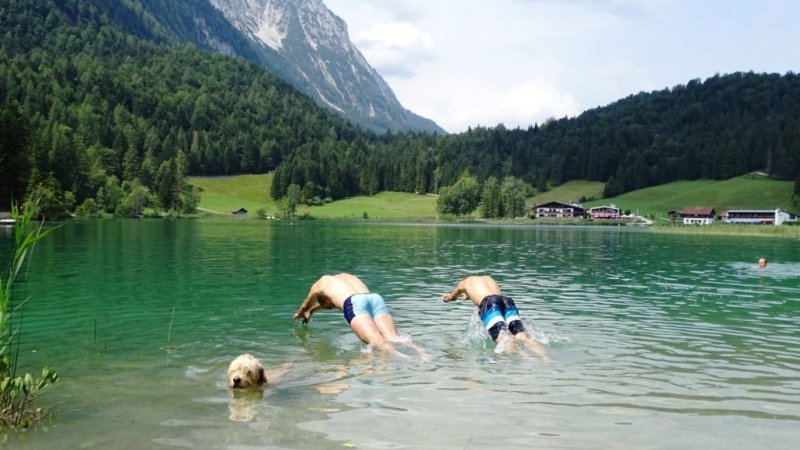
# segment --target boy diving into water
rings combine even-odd
[[[503,296],[499,286],[494,279],[489,276],[468,276],[459,282],[453,291],[442,296],[443,301],[450,302],[457,300],[462,294],[466,295],[465,299],[472,300],[478,308],[480,318],[492,339],[500,346],[509,342],[521,342],[528,348],[544,359],[547,359],[547,354],[543,347],[526,333],[514,301],[509,297]]]
[[[360,279],[353,275],[345,273],[334,275],[324,275],[311,286],[309,293],[292,318],[300,320],[305,324],[309,321],[313,313],[319,309],[330,309],[337,308],[342,311],[346,320],[355,334],[365,343],[390,352],[404,356],[395,350],[391,343],[402,341],[397,331],[392,317],[383,299],[379,294],[371,293],[367,287]],[[428,356],[418,347],[410,342],[402,342],[419,352],[424,360]]]

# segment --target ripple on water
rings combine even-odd
[[[327,448],[353,445],[363,448],[726,448],[790,448],[800,419],[800,329],[796,328],[800,304],[800,244],[768,241],[695,239],[611,230],[409,226],[302,223],[289,224],[137,221],[109,221],[76,232],[75,225],[65,226],[49,244],[44,240],[31,271],[31,306],[26,312],[22,336],[26,364],[59,368],[65,382],[48,395],[64,407],[54,428],[33,438],[31,447],[112,447],[120,441],[200,448]],[[384,295],[401,333],[432,355],[428,362],[392,358],[364,348],[336,311],[319,311],[307,327],[291,321],[291,315],[317,275],[339,271],[357,272],[370,287]],[[470,302],[442,303],[441,298],[462,276],[489,272],[515,300],[530,334],[546,344],[551,360],[496,353]],[[294,361],[286,381],[266,388],[254,402],[236,402],[225,387],[225,368],[233,357],[246,351],[259,356],[268,368]],[[740,260],[762,252],[776,262],[763,272]],[[487,424],[487,414],[502,418],[504,433]]]

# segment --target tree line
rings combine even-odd
[[[472,128],[463,133],[440,137],[413,135],[382,136],[366,153],[351,150],[337,152],[331,147],[297,149],[283,161],[273,182],[273,196],[279,198],[289,184],[312,183],[320,189],[336,186],[342,179],[326,154],[330,152],[346,157],[336,164],[354,164],[355,170],[343,171],[357,179],[346,184],[357,187],[351,194],[366,193],[387,189],[411,192],[434,192],[457,183],[466,169],[486,188],[495,189],[489,179],[500,180],[512,177],[525,183],[526,189],[541,192],[567,181],[579,179],[605,182],[604,197],[612,197],[634,190],[679,180],[726,179],[754,171],[763,171],[774,177],[790,180],[800,177],[800,79],[795,73],[777,74],[735,73],[723,76],[716,75],[704,81],[696,80],[661,91],[637,94],[603,107],[590,110],[575,118],[562,118],[524,129],[507,129],[503,126]]]
[[[719,75],[651,93],[640,93],[571,118],[553,119],[527,128],[477,127],[449,136],[389,132],[379,135],[361,129],[324,110],[273,75],[243,59],[203,51],[172,36],[134,0],[107,2],[96,0],[10,0],[0,7],[0,178],[0,204],[36,197],[44,215],[55,216],[70,211],[140,215],[146,207],[185,213],[195,207],[200,194],[185,181],[185,177],[274,172],[271,194],[276,199],[285,197],[291,188],[307,204],[390,191],[440,194],[440,209],[458,214],[461,194],[472,192],[474,179],[479,193],[466,195],[483,204],[484,214],[499,217],[518,215],[519,196],[544,191],[569,180],[582,179],[605,182],[605,197],[676,180],[723,179],[760,169],[782,179],[800,179],[800,78],[796,75],[740,73]]]

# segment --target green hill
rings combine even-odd
[[[431,219],[437,217],[436,205],[437,197],[430,195],[422,195],[398,192],[384,192],[371,196],[359,196],[337,201],[318,207],[312,207],[309,212],[313,218],[363,218],[365,212],[370,219]]]
[[[373,196],[359,196],[332,202],[322,206],[308,207],[302,205],[298,207],[297,214],[302,215],[307,213],[316,218],[336,219],[347,218],[363,218],[365,212],[369,218],[380,219],[430,219],[436,217],[436,196],[393,192],[383,192]],[[273,173],[260,175],[246,175],[227,177],[192,177],[187,179],[189,183],[202,189],[200,207],[201,211],[217,214],[228,214],[241,207],[246,208],[252,217],[261,207],[270,215],[278,215],[279,207],[277,201],[271,199],[268,190],[271,185]]]
[[[651,215],[655,217],[666,217],[669,210],[680,210],[686,207],[714,207],[718,213],[730,209],[772,209],[777,207],[785,210],[794,211],[792,200],[793,184],[788,181],[780,181],[767,177],[755,175],[746,175],[722,181],[706,180],[680,181],[633,191],[613,198],[591,201],[583,205],[587,208],[612,203],[625,210],[629,209],[642,215]]]
[[[584,198],[598,198],[602,197],[604,187],[604,183],[600,182],[581,180],[573,180],[556,187],[549,191],[527,199],[526,203],[528,207],[531,207],[552,201],[558,201],[566,203],[573,201],[578,201]]]
[[[277,204],[269,195],[269,189],[272,179],[272,173],[259,175],[246,175],[226,177],[191,177],[187,179],[189,183],[202,189],[199,207],[201,211],[219,214],[229,214],[234,210],[244,206],[252,215],[260,208],[264,208],[268,214],[276,214],[279,208]]]
[[[797,213],[792,205],[792,183],[762,176],[748,175],[722,181],[705,180],[676,182],[630,192],[614,198],[593,200],[583,204],[586,208],[607,204],[613,204],[640,214],[658,217],[666,217],[668,211],[691,207],[712,206],[719,213],[727,209],[771,209],[776,207]],[[298,214],[309,214],[315,218],[335,219],[348,218],[362,219],[365,212],[370,219],[432,219],[437,217],[435,196],[395,192],[384,192],[371,196],[357,196],[314,207],[299,206]],[[229,177],[191,177],[188,182],[202,189],[200,207],[202,211],[220,214],[229,214],[240,207],[244,207],[253,215],[261,207],[269,214],[278,215],[279,205],[268,195],[273,173],[261,175],[245,175]],[[604,183],[587,181],[571,181],[540,195],[527,199],[528,208],[552,200],[566,202],[583,198],[600,197]]]
[[[292,184],[311,188],[313,195],[338,200],[382,192],[433,193],[455,184],[466,170],[483,183],[492,176],[500,180],[512,175],[534,187],[580,179],[602,181],[606,192],[617,194],[679,180],[726,179],[756,170],[765,170],[782,179],[795,180],[800,172],[800,75],[737,73],[696,80],[658,91],[638,94],[584,112],[576,117],[551,120],[522,129],[471,127],[466,132],[445,136],[411,133],[374,135],[315,105],[313,101],[261,67],[240,58],[231,58],[180,43],[198,26],[234,44],[235,54],[248,58],[247,42],[205,2],[70,0],[12,0],[0,5],[0,203],[7,208],[12,199],[45,198],[53,200],[40,207],[53,217],[82,209],[137,216],[145,192],[156,193],[154,208],[165,210],[186,206],[187,193],[180,192],[182,174],[201,176],[275,172],[270,192],[280,198]],[[594,195],[590,192],[553,192],[530,203],[560,195],[566,201]],[[686,203],[683,198],[663,210]],[[214,18],[199,25],[196,18]]]

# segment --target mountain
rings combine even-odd
[[[104,0],[10,0],[0,8],[0,34],[0,210],[8,208],[12,200],[43,198],[40,204],[47,217],[56,217],[90,200],[107,212],[138,215],[142,204],[174,209],[176,192],[184,196],[182,175],[216,175],[272,172],[293,149],[326,143],[338,149],[355,140],[371,139],[375,135],[361,132],[343,117],[325,109],[263,67],[241,58],[232,58],[180,42],[166,27],[196,29],[194,19],[187,28],[182,21],[159,22],[139,3],[130,0],[111,2]],[[219,14],[205,17],[222,31],[227,21]],[[182,10],[200,1],[170,2],[162,3]],[[340,171],[334,163],[325,164],[327,174]],[[247,51],[247,40],[229,40]],[[356,171],[350,164],[340,170],[343,174]],[[229,24],[230,38],[241,34]],[[366,141],[357,153],[367,152]],[[205,2],[210,13],[217,11]]]
[[[203,48],[242,57],[264,66],[312,98],[320,105],[341,114],[358,125],[377,132],[394,131],[418,131],[445,134],[444,130],[430,120],[417,115],[402,106],[387,83],[367,61],[350,40],[346,23],[327,8],[321,0],[191,0],[180,2],[165,0],[140,0],[152,17],[174,36]]]
[[[678,180],[725,179],[757,170],[795,183],[795,195],[800,195],[800,75],[734,73],[648,93],[640,93],[571,118],[558,119],[526,129],[476,128],[451,136],[411,133],[377,135],[359,129],[329,109],[324,109],[259,64],[221,54],[260,56],[272,47],[256,45],[206,0],[120,0],[6,0],[0,12],[0,65],[0,207],[14,199],[44,198],[52,204],[51,211],[101,206],[106,212],[138,213],[145,203],[170,211],[194,198],[181,181],[183,175],[225,175],[274,171],[270,194],[275,198],[300,191],[301,200],[310,203],[384,191],[438,193],[469,173],[482,183],[519,186],[512,176],[543,191],[573,179],[605,182],[605,197]]]

